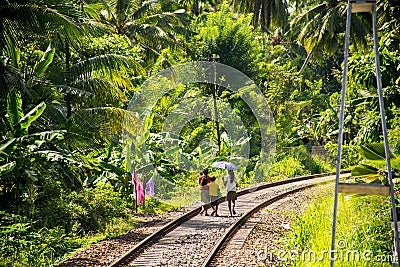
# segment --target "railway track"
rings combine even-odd
[[[219,209],[220,217],[213,217],[200,215],[200,207],[192,210],[175,220],[169,223],[158,231],[152,234],[136,245],[122,256],[114,261],[109,267],[126,266],[211,266],[217,254],[227,242],[252,214],[264,207],[269,205],[289,195],[309,187],[328,182],[333,181],[335,177],[333,173],[319,175],[299,177],[274,183],[265,184],[243,190],[238,193],[237,207],[236,208],[237,213],[236,217],[228,217],[227,205],[220,204]],[[219,202],[225,202],[224,197]],[[341,174],[344,176],[348,174]]]

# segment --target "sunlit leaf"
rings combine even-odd
[[[0,175],[3,175],[8,173],[14,169],[16,165],[16,162],[14,161],[12,162],[10,162],[0,166]]]

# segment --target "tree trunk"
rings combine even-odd
[[[308,63],[312,55],[314,50],[311,50],[310,53],[308,53],[307,57],[300,70],[299,73],[301,73]]]
[[[65,82],[67,87],[70,87],[71,85],[71,79],[70,60],[70,48],[68,40],[65,40],[65,55],[66,73]],[[72,114],[71,94],[69,91],[66,94],[64,100],[65,98],[67,109],[67,118],[70,118]]]
[[[217,87],[214,83],[213,88],[213,102],[215,117],[216,128],[217,136],[218,151],[218,155],[220,154],[221,144],[220,135],[219,118],[217,106],[216,97],[216,87]]]
[[[5,74],[5,67],[2,60],[0,60],[0,90],[2,93],[2,99],[6,99],[8,90],[6,83]],[[3,43],[5,37],[4,35],[4,31],[2,22],[0,20],[0,57],[4,56],[3,55],[3,49],[5,45],[5,43]]]
[[[192,6],[192,13],[196,16],[198,16],[200,13],[199,0],[194,0],[194,2]]]

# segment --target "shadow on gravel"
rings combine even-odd
[[[81,258],[76,258],[72,260],[68,260],[59,265],[59,267],[69,267],[67,266],[81,267],[86,266],[84,267],[91,266],[108,266],[104,264],[103,264],[98,260],[93,259]]]
[[[204,229],[204,227],[211,228],[226,228],[226,225],[228,225],[231,223],[228,221],[226,221],[226,223],[219,221],[214,222],[210,221],[206,221],[202,220],[191,219],[190,221],[185,222],[185,226],[188,227],[201,230],[202,229]],[[210,217],[213,218],[220,218],[218,217]],[[221,215],[220,217],[222,217]]]

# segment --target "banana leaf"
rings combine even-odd
[[[360,166],[357,166],[351,170],[351,175],[354,176],[367,176],[373,174],[377,174],[377,173],[379,169],[365,164],[361,164]]]
[[[45,109],[46,108],[46,104],[43,102],[42,102],[39,104],[30,111],[23,117],[21,119],[19,122],[21,124],[22,128],[23,129],[27,131],[31,124],[39,118]]]
[[[365,159],[365,162],[356,167],[352,169],[351,174],[356,180],[357,182],[370,183],[379,183],[384,182],[385,179],[383,174],[386,173],[384,169],[386,165],[385,151],[383,143],[373,143],[369,144],[363,145],[360,148],[360,152],[361,156]],[[397,166],[398,159],[395,154],[390,151],[391,162],[396,164],[392,164],[393,177],[396,177],[398,175],[393,171],[398,171],[393,166]]]
[[[383,143],[374,143],[370,144],[362,145],[360,149],[360,153],[365,159],[370,160],[385,160],[385,151]],[[394,153],[390,152],[390,158],[396,158],[396,156]]]
[[[0,166],[0,176],[6,174],[14,169],[16,165],[16,162],[14,161],[12,162],[10,162]]]
[[[16,138],[9,138],[11,139],[7,139],[0,142],[0,160],[4,160],[8,158],[16,148]]]

